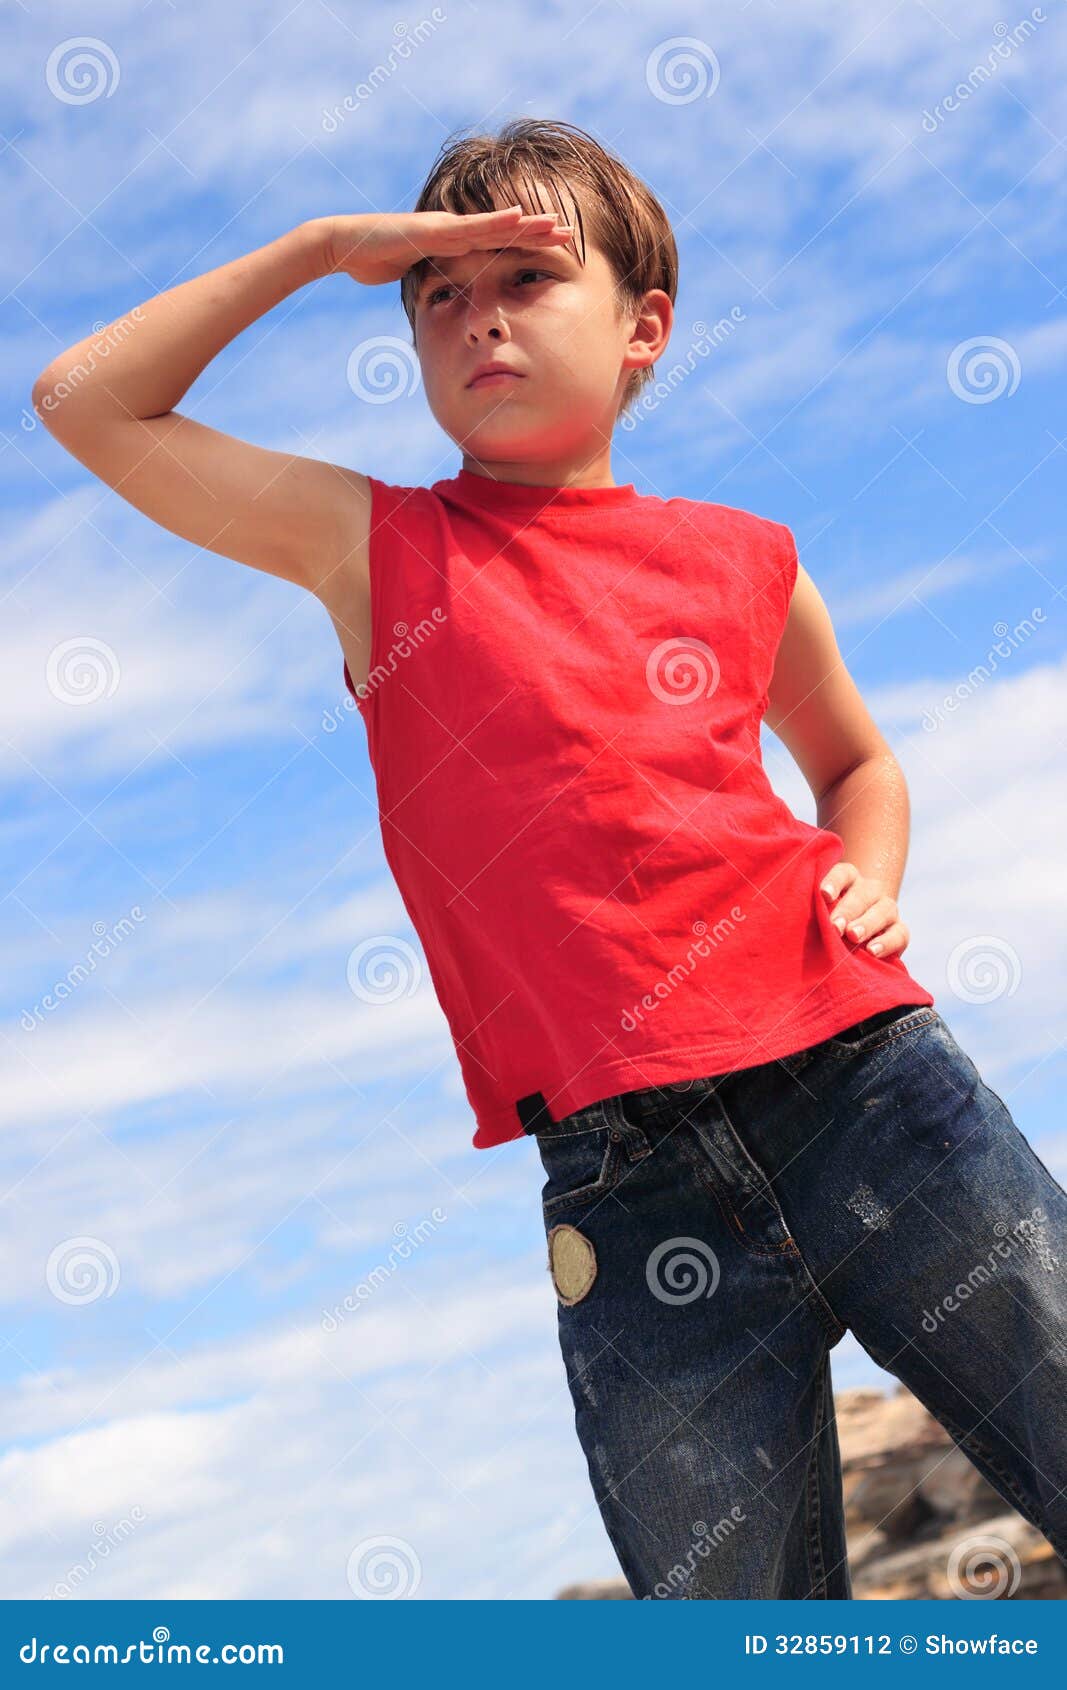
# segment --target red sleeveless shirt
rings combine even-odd
[[[814,1043],[883,1008],[935,1002],[898,957],[878,958],[837,932],[818,886],[845,851],[839,834],[801,822],[772,790],[762,765],[759,728],[798,565],[790,529],[732,506],[638,494],[632,485],[562,489],[498,482],[465,470],[426,489],[371,481],[371,670],[365,687],[352,691],[366,726],[384,853],[420,942],[456,1050],[481,1149],[520,1136],[533,1098],[554,1120],[613,1093],[761,1064]]]

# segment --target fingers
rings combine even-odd
[[[909,941],[909,930],[899,918],[899,908],[896,899],[879,891],[878,882],[865,879],[853,864],[842,860],[834,866],[821,883],[820,890],[832,912],[830,919],[842,936],[869,949],[873,955],[887,956],[903,950]]]
[[[513,241],[535,245],[539,242],[549,243],[573,238],[573,223],[563,223],[559,211],[525,211],[519,206],[507,206],[501,211],[441,211],[435,215],[440,219],[438,242],[447,242],[461,250],[489,247],[509,247]]]
[[[910,941],[910,933],[907,925],[898,920],[893,922],[878,934],[877,938],[867,942],[866,946],[873,954],[885,957],[902,952]]]
[[[557,221],[561,214],[556,212],[536,213],[526,213],[519,204],[510,207],[478,213],[454,213],[449,215],[462,217],[466,222],[509,220],[515,222],[540,222]]]
[[[851,863],[841,859],[828,873],[821,884],[820,890],[830,910],[832,923],[843,933],[848,920],[857,917],[864,902],[857,894],[848,897],[848,891],[859,878],[859,870]]]
[[[472,214],[456,214],[456,236],[467,250],[495,249],[513,244],[548,245],[569,241],[573,234],[573,226],[562,222],[559,214],[553,212],[515,215],[510,207],[507,211]]]
[[[897,906],[894,900],[884,897],[875,900],[846,922],[845,931],[848,937],[857,941],[869,941],[879,935],[897,919]]]
[[[832,867],[821,884],[821,891],[827,895],[828,903],[832,903],[860,876],[856,866],[842,859]]]

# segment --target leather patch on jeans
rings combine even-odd
[[[548,1234],[548,1264],[558,1298],[566,1306],[573,1306],[587,1295],[596,1278],[597,1265],[594,1247],[590,1239],[572,1225],[563,1223],[552,1227]]]

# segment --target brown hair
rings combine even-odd
[[[523,117],[506,122],[495,135],[481,134],[448,139],[444,144],[420,192],[414,211],[480,212],[495,209],[494,190],[507,193],[503,204],[521,203],[526,211],[553,209],[543,205],[536,184],[540,179],[553,191],[565,221],[576,222],[574,246],[584,264],[587,233],[610,262],[616,283],[616,303],[620,314],[637,307],[646,290],[662,288],[674,304],[678,281],[678,256],[674,236],[664,210],[645,183],[589,133],[567,122]],[[414,335],[416,296],[429,262],[422,258],[401,278],[401,301]],[[629,407],[655,372],[651,365],[631,372],[619,415]]]

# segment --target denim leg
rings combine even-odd
[[[754,1156],[762,1160],[810,1271],[831,1308],[877,1362],[908,1385],[1003,1497],[1042,1533],[1067,1563],[1067,1196],[1020,1131],[1002,1099],[988,1087],[939,1014],[927,1008],[880,1029],[854,1046],[835,1038],[780,1062],[728,1077],[720,1097]]]
[[[548,1178],[542,1192],[550,1274],[557,1293],[559,1337],[575,1418],[596,1505],[635,1598],[843,1598],[852,1595],[844,1541],[840,1461],[827,1352],[843,1333],[816,1292],[770,1192],[757,1191],[751,1170],[722,1125],[713,1096],[672,1092],[628,1093],[581,1112],[576,1132],[563,1123],[536,1138]]]

